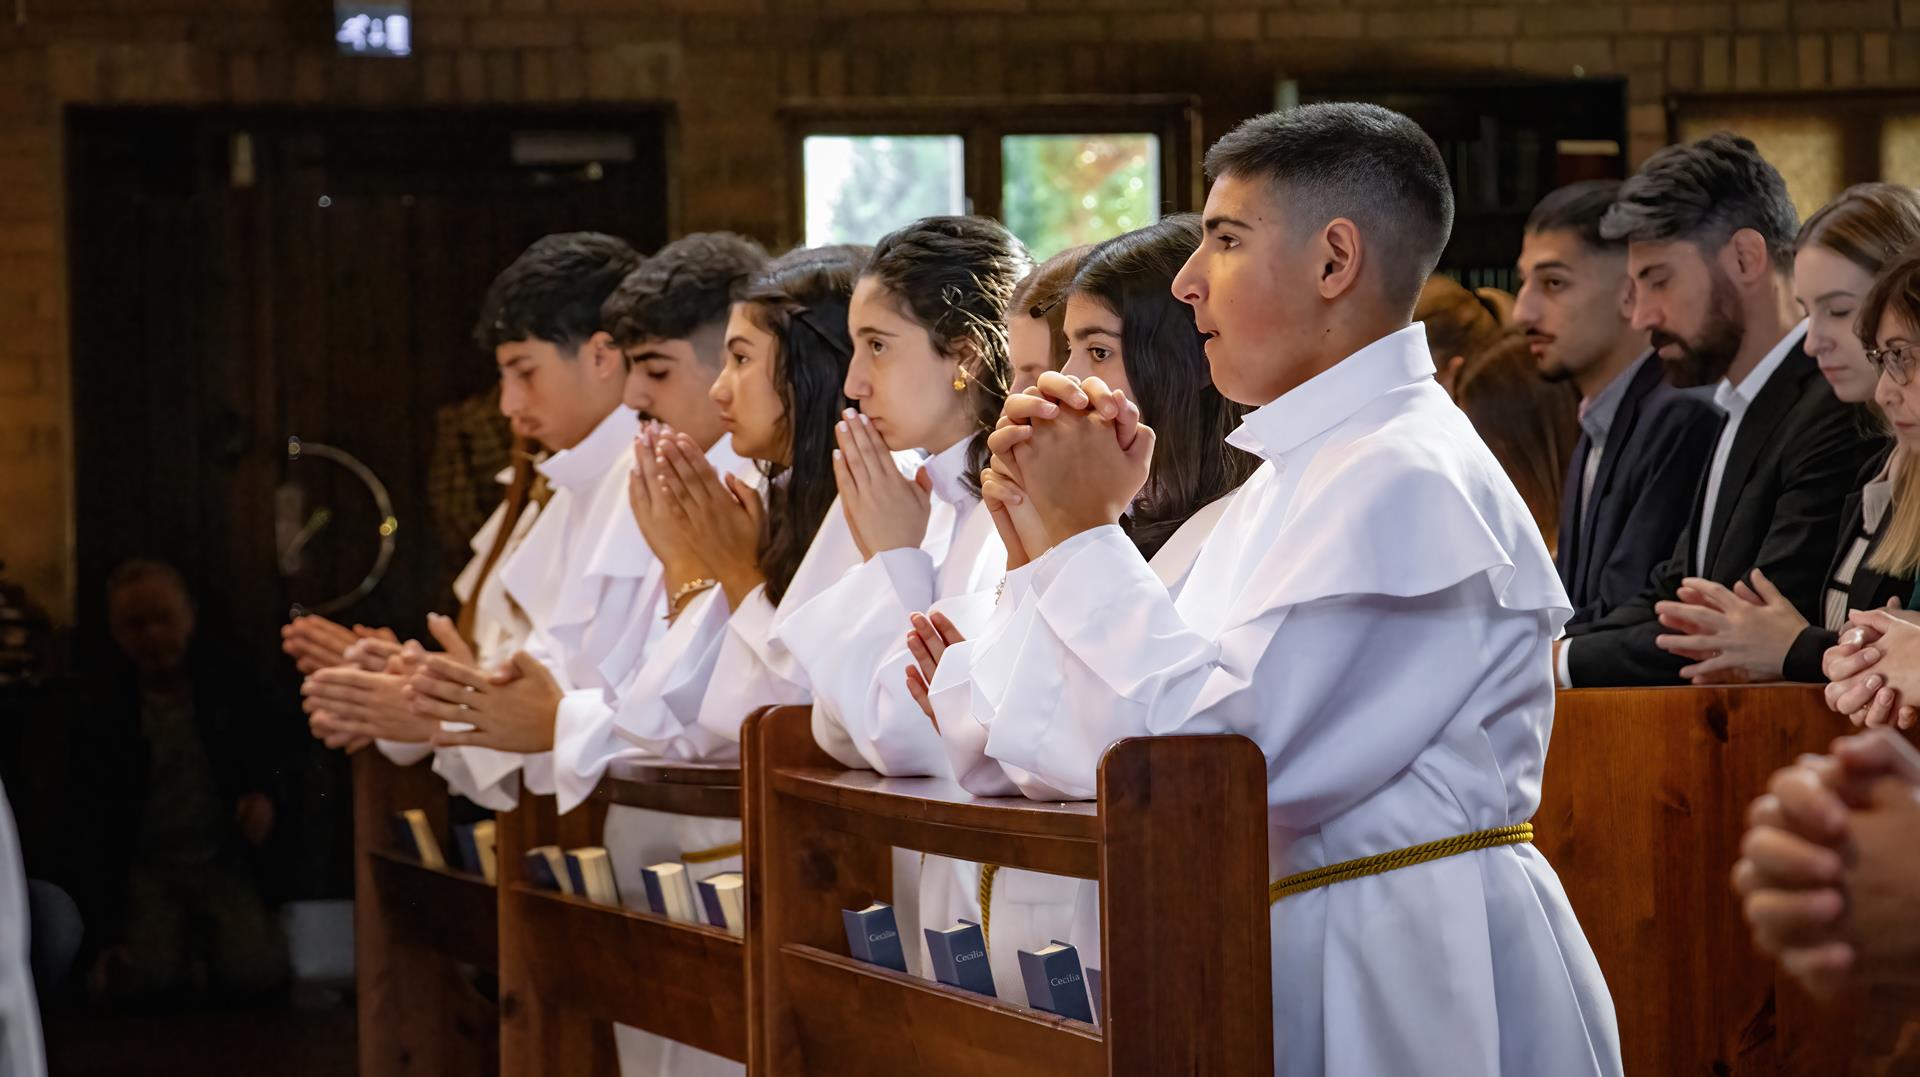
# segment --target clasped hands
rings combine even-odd
[[[1913,914],[1920,897],[1920,859],[1912,855],[1912,836],[1920,827],[1920,752],[1889,730],[1877,729],[1835,740],[1829,756],[1806,756],[1772,776],[1768,790],[1749,809],[1749,827],[1731,878],[1758,947],[1774,957],[1815,996],[1829,999],[1853,980],[1911,983],[1920,976],[1920,922]]]
[[[1825,690],[1826,703],[1835,711],[1849,716],[1856,725],[1869,727],[1891,725],[1905,731],[1916,724],[1916,704],[1920,704],[1920,613],[1897,609],[1897,603],[1884,610],[1850,611],[1848,627],[1840,633],[1840,642],[1823,655],[1823,672],[1830,681]]]
[[[1058,372],[1043,373],[1036,386],[1007,398],[1000,421],[988,440],[991,464],[981,475],[983,498],[1007,548],[1009,570],[1020,567],[1052,547],[1084,531],[1118,522],[1147,481],[1155,443],[1155,432],[1141,421],[1138,405],[1097,377],[1081,379]]]
[[[717,580],[735,610],[751,590],[765,580],[758,567],[758,553],[766,511],[758,493],[735,475],[720,476],[691,438],[659,423],[645,425],[634,443],[634,465],[628,484],[629,507],[647,544],[664,567],[669,596],[691,581],[706,578]]]
[[[1008,571],[1019,568],[1068,537],[1119,521],[1147,481],[1155,439],[1153,430],[1141,422],[1138,405],[1097,377],[1083,379],[1048,371],[1034,387],[1008,398],[995,431],[989,436],[990,466],[981,473],[982,497],[1006,548]],[[945,650],[966,638],[943,613],[911,614],[907,643],[912,660],[904,671],[909,694],[938,728],[928,691]]]

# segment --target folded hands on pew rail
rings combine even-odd
[[[1850,611],[1848,627],[1840,634],[1839,643],[1824,654],[1823,671],[1830,681],[1824,693],[1828,705],[1860,726],[1892,725],[1904,730],[1913,728],[1920,715],[1920,611],[1886,610]]]
[[[1920,978],[1920,859],[1911,855],[1913,833],[1920,832],[1920,750],[1883,727],[1835,740],[1829,756],[1806,756],[1772,776],[1767,792],[1754,802],[1732,881],[1758,947],[1779,960],[1785,970],[1818,997],[1831,998],[1851,983],[1913,983]]]

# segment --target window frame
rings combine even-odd
[[[1199,98],[1193,95],[1062,95],[1013,98],[964,97],[857,99],[791,99],[780,108],[787,151],[788,193],[782,241],[787,244],[802,243],[806,234],[804,140],[810,136],[940,135],[960,137],[963,145],[963,188],[972,213],[1002,220],[1004,179],[1000,140],[1006,136],[1031,135],[1148,133],[1159,141],[1162,214],[1198,211],[1204,199]]]
[[[1683,123],[1690,113],[1736,111],[1755,108],[1828,119],[1837,123],[1840,139],[1840,188],[1883,179],[1883,136],[1887,121],[1894,117],[1920,116],[1920,93],[1904,89],[1777,92],[1727,92],[1674,94],[1665,100],[1667,141],[1670,145],[1679,141]]]

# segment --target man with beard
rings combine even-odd
[[[1552,382],[1570,381],[1581,393],[1580,434],[1561,494],[1556,563],[1575,610],[1571,626],[1597,620],[1640,593],[1654,567],[1670,555],[1691,514],[1696,485],[1712,454],[1720,423],[1707,389],[1680,390],[1668,385],[1647,344],[1647,334],[1632,325],[1633,288],[1627,273],[1626,242],[1602,237],[1600,222],[1619,194],[1619,181],[1591,179],[1553,191],[1537,205],[1528,219],[1518,266],[1521,283],[1511,319],[1524,333],[1541,376]]]
[[[1628,243],[1628,270],[1634,285],[1633,327],[1646,330],[1671,383],[1680,387],[1714,385],[1714,401],[1727,414],[1673,555],[1655,569],[1639,595],[1599,620],[1575,627],[1555,647],[1555,670],[1561,687],[1676,684],[1681,667],[1704,658],[1660,650],[1655,602],[1672,599],[1689,576],[1710,579],[1730,587],[1758,569],[1811,621],[1818,618],[1825,573],[1836,543],[1843,501],[1872,448],[1802,346],[1807,327],[1793,312],[1789,277],[1797,220],[1782,178],[1747,139],[1722,133],[1656,153],[1624,186],[1602,222],[1602,235]]]

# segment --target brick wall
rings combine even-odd
[[[1920,0],[1747,0],[1743,2],[1604,0],[1460,3],[1449,0],[1034,0],[414,0],[415,56],[406,62],[337,58],[324,36],[326,0],[0,0],[0,560],[60,617],[71,617],[71,461],[59,115],[66,104],[365,105],[673,101],[679,113],[676,230],[723,226],[782,239],[787,193],[778,105],[784,98],[1182,91],[1200,93],[1212,128],[1260,107],[1276,77],[1401,69],[1426,72],[1501,69],[1559,77],[1617,75],[1628,79],[1630,154],[1637,161],[1664,141],[1666,93],[1920,86]]]

